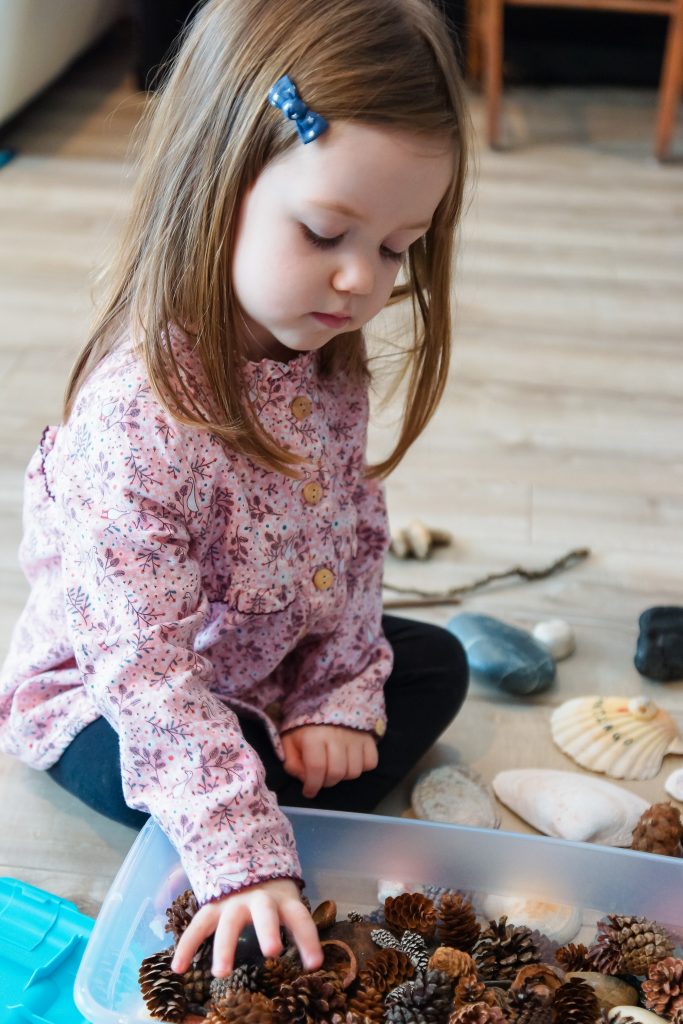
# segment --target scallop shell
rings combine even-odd
[[[664,756],[668,753],[683,754],[683,743],[677,726],[672,718],[652,701],[643,697],[630,698],[589,696],[574,699],[564,703],[554,711],[551,717],[551,728],[553,739],[560,749],[582,766],[596,772],[602,772],[615,778],[636,779],[652,778],[658,773]]]
[[[665,781],[664,788],[668,794],[678,801],[683,802],[683,768],[679,768],[671,772]]]
[[[642,814],[650,805],[646,800],[612,783],[583,774],[546,769],[530,769],[505,770],[494,777],[493,788],[498,799],[539,831],[550,836],[577,841],[624,847],[630,846],[633,828]]]

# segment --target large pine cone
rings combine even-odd
[[[682,856],[681,843],[683,839],[683,825],[679,811],[667,802],[654,804],[643,812],[633,831],[631,849],[676,857]]]
[[[595,1024],[599,1016],[600,1008],[596,993],[590,985],[581,979],[571,978],[556,990],[552,1005],[553,1013],[552,1020],[558,1024]]]
[[[454,981],[464,976],[471,976],[476,974],[476,965],[473,959],[468,953],[445,946],[440,946],[433,953],[428,963],[428,969],[433,970],[440,970],[447,974]]]
[[[382,993],[372,988],[365,988],[361,986],[356,992],[354,996],[348,1001],[348,1011],[362,1019],[366,1018],[373,1022],[381,1022],[384,1016],[384,997]]]
[[[260,969],[257,965],[243,964],[233,969],[226,977],[214,978],[210,985],[210,995],[215,1003],[219,1003],[222,998],[231,992],[239,990],[257,991],[261,988],[260,979]]]
[[[146,1007],[151,1016],[169,1022],[181,1022],[187,1011],[187,1002],[182,976],[172,971],[171,966],[174,950],[170,949],[151,955],[143,960],[139,969],[138,980]]]
[[[373,957],[367,960],[363,971],[359,972],[359,982],[363,988],[375,989],[384,994],[413,976],[415,972],[415,968],[407,954],[400,950],[387,948],[381,950]]]
[[[437,918],[436,911],[432,900],[420,893],[403,893],[396,897],[387,897],[384,902],[384,914],[387,927],[400,936],[405,930],[417,933],[427,939],[431,939],[435,930]]]
[[[589,962],[587,958],[588,948],[582,943],[577,944],[569,943],[558,948],[555,953],[555,959],[564,972],[568,972],[589,970]]]
[[[183,983],[187,1003],[202,1004],[210,998],[213,977],[211,970],[213,942],[209,941],[203,944],[195,955],[189,969],[181,976]]]
[[[437,916],[437,936],[441,944],[466,952],[471,952],[480,935],[481,930],[476,918],[476,914],[471,904],[458,893],[443,893],[439,902]]]
[[[651,964],[670,956],[674,948],[674,943],[668,932],[658,924],[641,917],[609,915],[598,922],[596,942],[590,947],[587,957],[597,970],[607,974],[628,973],[644,975]]]
[[[192,889],[187,889],[175,899],[166,911],[167,921],[164,931],[173,932],[176,944],[198,910],[198,904]]]
[[[274,998],[273,1004],[276,1020],[284,1024],[311,1024],[315,1022],[331,1022],[333,1014],[340,1012],[346,1008],[346,999],[342,991],[340,980],[337,975],[327,972],[320,971],[302,975],[281,987],[280,994]]]
[[[409,1024],[414,1021],[420,1024],[441,1024],[447,1017],[452,1007],[451,982],[447,975],[439,971],[428,971],[417,974],[414,980],[405,983],[392,991],[387,998],[385,1018],[389,1024]]]
[[[672,957],[668,957],[649,966],[648,977],[642,984],[646,1007],[658,1015],[670,1018],[678,1011],[683,1009],[683,960]]]
[[[258,975],[257,987],[267,996],[272,999],[279,994],[282,985],[300,974],[301,970],[297,964],[289,959],[281,958],[266,958],[261,965]]]
[[[270,1000],[261,993],[251,992],[245,989],[227,990],[220,1006],[213,1006],[206,1020],[206,1024],[273,1024],[273,1006]]]
[[[465,1005],[483,1001],[493,1005],[495,1000],[487,998],[487,990],[485,984],[477,979],[475,975],[466,975],[458,979],[454,992],[454,1007],[458,1009]]]
[[[488,929],[482,932],[472,951],[479,977],[485,980],[512,980],[521,968],[531,963],[539,963],[540,957],[530,929],[524,926],[507,925],[507,916],[502,916],[498,921],[490,920]]]
[[[484,1002],[477,1002],[477,1003],[466,1005],[454,1011],[448,1019],[448,1024],[505,1024],[509,1019],[500,1008],[496,1006],[490,1006]]]

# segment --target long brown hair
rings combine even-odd
[[[291,476],[299,458],[281,449],[245,411],[239,371],[244,357],[239,306],[231,282],[231,264],[242,198],[265,166],[299,141],[294,127],[266,102],[268,90],[283,73],[289,74],[309,106],[329,120],[354,120],[447,138],[453,146],[455,173],[426,234],[409,248],[405,283],[393,290],[391,302],[407,296],[412,300],[413,342],[406,350],[404,414],[394,451],[369,473],[382,476],[394,468],[434,414],[447,379],[451,341],[450,289],[455,230],[461,213],[468,152],[469,119],[453,47],[445,21],[432,0],[210,0],[199,11],[189,29],[164,87],[150,102],[144,147],[128,226],[107,276],[108,288],[88,340],[72,371],[65,398],[65,419],[85,378],[128,330],[135,336],[157,396],[180,422],[210,430],[232,448]],[[208,403],[192,391],[166,339],[166,328],[172,324],[193,324],[195,347],[211,395]],[[360,329],[332,339],[320,352],[321,373],[368,374],[363,334]]]

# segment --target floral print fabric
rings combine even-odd
[[[285,364],[267,360],[244,364],[244,381],[263,427],[279,441],[307,459],[300,480],[261,468],[242,455],[228,452],[211,433],[178,424],[153,394],[142,363],[128,345],[107,357],[86,381],[67,424],[47,429],[27,471],[21,561],[32,588],[0,677],[0,746],[36,768],[49,768],[83,727],[102,714],[119,733],[124,794],[129,805],[153,814],[177,849],[200,902],[273,877],[299,878],[300,868],[289,823],[265,783],[262,763],[243,739],[234,711],[261,717],[281,757],[280,733],[308,723],[341,725],[382,734],[385,721],[383,685],[391,669],[391,650],[381,631],[381,574],[388,533],[381,485],[363,478],[368,413],[366,388],[338,377],[322,378],[313,352]],[[201,377],[186,351],[189,380]],[[189,346],[183,333],[174,331],[174,344]]]

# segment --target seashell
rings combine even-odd
[[[541,644],[556,661],[564,660],[574,652],[576,644],[574,631],[568,623],[561,619],[552,619],[537,623],[532,630],[532,635],[537,642]]]
[[[452,535],[447,531],[429,527],[420,520],[414,519],[403,528],[391,529],[391,537],[390,550],[397,557],[403,559],[413,557],[423,561],[429,557],[434,547],[441,546],[449,546],[453,540]]]
[[[608,1021],[615,1021],[617,1024],[624,1019],[635,1024],[658,1024],[658,1022],[662,1022],[666,1024],[666,1018],[661,1017],[648,1010],[638,1006],[624,1005],[618,1005],[609,1010],[607,1015]]]
[[[678,801],[683,802],[683,768],[677,768],[667,778],[664,784],[664,788],[668,794]]]
[[[584,767],[596,772],[602,772],[615,778],[646,779],[656,775],[667,752],[683,754],[683,743],[677,726],[672,718],[652,701],[643,697],[629,698],[589,696],[574,699],[564,703],[552,713],[550,722],[553,739],[560,749]]]
[[[630,847],[633,829],[640,816],[649,806],[646,800],[612,783],[585,775],[548,769],[517,769],[500,772],[493,780],[493,789],[499,800],[539,831],[547,835],[570,840],[614,846]]]
[[[427,772],[419,777],[413,789],[411,799],[413,811],[418,818],[435,821],[486,828],[499,828],[500,818],[489,787],[474,773],[453,765],[442,765]]]
[[[482,904],[483,912],[487,919],[497,919],[505,915],[510,924],[527,927],[541,932],[550,939],[562,945],[573,939],[580,929],[582,921],[581,910],[572,906],[523,897],[492,894],[485,897]]]

